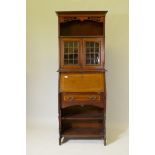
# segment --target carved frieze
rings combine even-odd
[[[103,22],[103,18],[105,17],[101,16],[74,16],[76,17],[72,16],[73,17],[69,16],[61,16],[60,19],[60,23],[64,23],[76,20],[81,21],[85,21],[85,20],[89,21],[87,20],[92,21],[99,22]]]

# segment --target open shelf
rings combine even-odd
[[[95,119],[97,120],[62,120],[62,135],[65,137],[99,137],[103,136],[104,132],[104,122],[103,120],[99,120]]]
[[[97,119],[102,120],[103,118],[103,113],[81,113],[77,114],[69,114],[61,118],[64,120],[66,119],[67,120],[74,120],[78,119],[89,120],[94,120],[92,119],[97,120],[95,119],[99,120]]]
[[[69,128],[71,129],[67,129],[62,132],[62,136],[67,137],[76,137],[74,138],[79,137],[102,137],[104,133],[104,132],[103,128]]]
[[[74,107],[69,107],[62,110],[62,118],[60,119],[65,120],[103,120],[104,118],[104,111],[103,111],[104,109],[92,106],[83,106],[85,107],[77,106],[72,106]]]
[[[75,20],[73,21],[66,22],[64,23],[60,23],[60,36],[100,36],[104,34],[104,27],[103,22],[97,23],[99,22],[88,20],[83,21]]]

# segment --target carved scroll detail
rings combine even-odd
[[[77,16],[73,17],[63,16],[65,17],[60,17],[60,23],[64,23],[76,20],[84,21],[87,20],[98,22],[103,22],[103,17],[101,16]]]
[[[103,17],[95,16],[91,16],[86,19],[89,20],[99,22],[103,22]]]

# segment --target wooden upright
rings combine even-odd
[[[59,144],[63,143],[62,142],[62,138],[68,139],[69,138],[104,138],[104,145],[106,145],[106,96],[105,67],[105,18],[107,11],[57,11],[58,18],[59,38],[59,90],[58,94],[59,122]]]

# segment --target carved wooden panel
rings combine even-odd
[[[77,20],[81,21],[88,20],[98,22],[103,22],[104,18],[103,16],[70,16],[72,17],[68,16],[61,16],[60,19],[60,23],[63,23]]]

